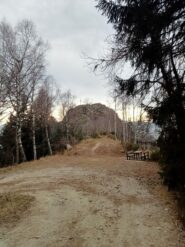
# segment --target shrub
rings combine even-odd
[[[137,144],[133,144],[132,146],[132,150],[135,151],[137,151],[139,149],[139,145]]]
[[[160,161],[161,157],[160,150],[155,150],[151,152],[150,157],[151,161],[157,162]]]
[[[111,133],[108,133],[107,136],[108,137],[114,140],[116,140],[115,135]]]
[[[137,144],[130,143],[126,143],[125,146],[125,150],[128,151],[137,151],[139,149],[139,145]]]
[[[97,139],[95,138],[100,138],[100,135],[96,133],[93,133],[91,136],[91,137]]]

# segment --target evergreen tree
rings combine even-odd
[[[115,80],[118,86],[117,90],[123,94],[135,96],[139,94],[144,95],[151,99],[152,106],[145,108],[156,123],[161,126],[162,130],[159,142],[163,164],[163,174],[168,185],[184,189],[185,179],[185,147],[184,143],[185,137],[185,130],[184,126],[185,120],[185,66],[184,62],[185,56],[185,1],[179,0],[114,0],[110,1],[106,0],[99,0],[97,7],[108,18],[108,22],[112,23],[115,30],[115,34],[111,51],[109,57],[101,59],[100,63],[103,67],[112,69],[122,66],[123,62],[130,61],[134,71],[133,75],[129,78],[125,79],[118,75],[115,76]]]

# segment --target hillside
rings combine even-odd
[[[74,147],[69,153],[68,151],[68,155],[73,155],[88,156],[106,156],[104,155],[111,156],[119,156],[123,155],[123,149],[121,145],[120,146],[120,141],[111,139],[105,136],[100,138],[92,139],[91,138],[83,140],[82,142],[75,146]]]

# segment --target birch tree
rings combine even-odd
[[[16,162],[19,163],[20,161],[19,154],[21,154],[22,161],[27,161],[26,156],[22,142],[22,122],[24,114],[30,102],[31,95],[35,89],[35,86],[42,76],[44,69],[44,58],[47,47],[40,37],[37,36],[33,23],[27,20],[23,20],[14,27],[4,21],[0,25],[0,57],[1,75],[6,85],[8,98],[12,109],[16,117]]]
[[[37,120],[39,118],[43,125],[45,131],[45,135],[49,153],[51,156],[53,153],[50,140],[49,131],[49,122],[51,117],[52,111],[55,101],[57,97],[57,90],[55,90],[56,88],[54,84],[54,80],[51,76],[47,76],[49,77],[46,77],[42,85],[39,90],[38,94],[34,102],[34,109],[36,116]]]
[[[69,121],[67,113],[69,110],[75,107],[75,96],[70,92],[72,91],[68,90],[65,92],[60,94],[61,110],[61,115],[63,120],[65,116],[66,137],[67,141],[69,141]]]

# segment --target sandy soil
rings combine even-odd
[[[172,197],[161,183],[157,174],[158,168],[156,164],[147,162],[135,161],[127,161],[121,152],[121,147],[119,143],[107,138],[92,140],[87,140],[79,145],[72,151],[67,153],[63,156],[55,156],[26,164],[10,169],[0,171],[0,193],[14,192],[20,194],[30,195],[35,197],[35,201],[16,226],[6,228],[0,227],[0,247],[172,247],[185,246],[185,241],[183,244],[181,227],[176,212],[175,203],[173,202]]]

